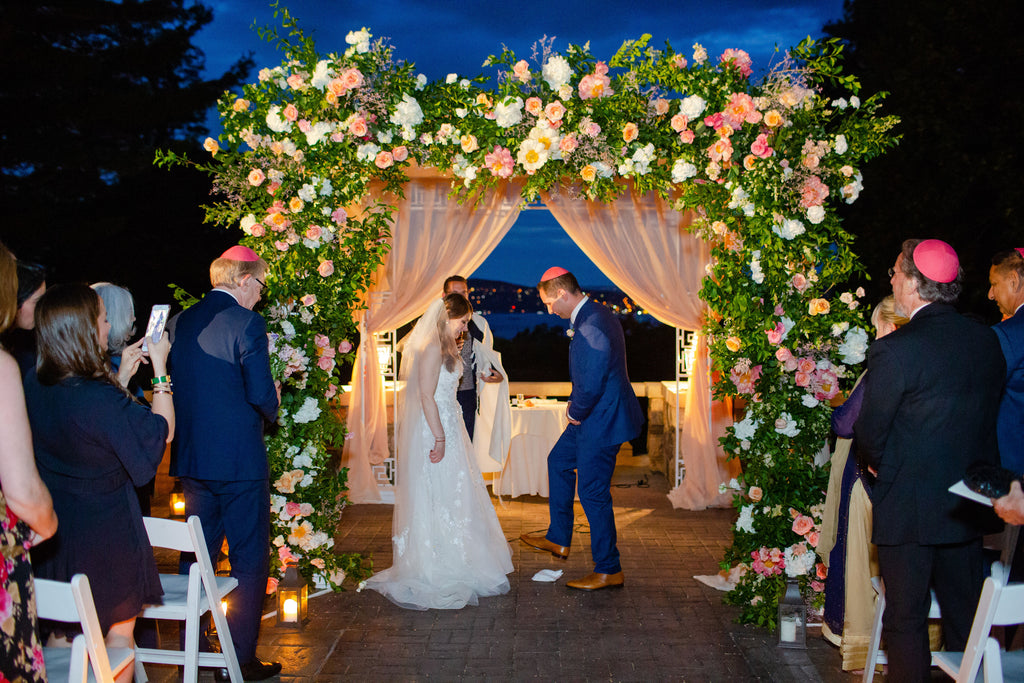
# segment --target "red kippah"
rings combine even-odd
[[[956,279],[959,268],[959,261],[955,250],[946,242],[936,239],[930,239],[920,242],[915,248],[913,254],[913,261],[920,272],[926,277],[936,282],[949,283]]]
[[[541,279],[541,282],[547,281],[555,278],[569,273],[569,271],[564,268],[555,266],[550,268],[546,270]]]
[[[1024,258],[1024,248],[1015,248],[1015,250],[1019,253],[1022,258]]]
[[[235,245],[226,250],[220,257],[221,258],[237,261],[250,262],[256,261],[260,258],[256,252],[250,248],[242,245]]]

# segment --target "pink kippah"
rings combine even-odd
[[[1015,248],[1015,250],[1019,253],[1022,258],[1024,258],[1024,248]]]
[[[926,277],[936,282],[949,283],[956,279],[959,267],[959,261],[956,253],[952,247],[944,241],[936,239],[927,239],[918,244],[913,253],[913,261],[920,272]]]
[[[551,280],[562,275],[568,274],[569,271],[561,267],[554,266],[546,270],[541,279],[541,282]]]
[[[225,259],[237,261],[248,262],[256,261],[260,258],[256,252],[250,248],[242,245],[235,245],[226,250],[220,257]]]

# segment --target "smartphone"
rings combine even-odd
[[[148,343],[151,339],[154,343],[158,342],[164,331],[169,311],[169,305],[165,304],[157,304],[152,307],[142,347],[143,352],[148,352]]]

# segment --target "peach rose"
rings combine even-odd
[[[730,352],[737,352],[741,348],[742,344],[739,338],[735,336],[731,336],[726,339],[726,346]]]
[[[678,133],[686,129],[688,125],[688,118],[680,113],[673,116],[670,121],[670,125],[673,130]]]
[[[757,502],[761,501],[763,496],[762,488],[755,486],[749,488],[748,493],[750,500]]]
[[[822,563],[817,563],[816,568],[816,574],[818,578],[823,580],[827,578],[828,568]]]
[[[792,353],[787,347],[781,347],[774,353],[778,361],[784,363],[792,358]]]
[[[394,164],[394,159],[390,151],[382,151],[377,154],[374,162],[377,167],[381,169],[385,169],[390,167]]]
[[[539,97],[528,97],[525,103],[525,108],[527,112],[535,116],[540,116],[544,110],[542,102]]]
[[[559,149],[564,154],[568,154],[575,150],[579,144],[575,134],[570,134],[561,138],[559,142]]]
[[[293,103],[289,103],[284,109],[282,113],[287,120],[291,122],[295,122],[298,118],[298,110]]]
[[[349,125],[349,132],[356,137],[363,137],[367,135],[368,131],[368,127],[365,118],[360,116],[351,121]]]
[[[333,274],[335,269],[334,267],[333,260],[328,259],[321,262],[318,267],[318,273],[323,277],[327,277]]]
[[[301,303],[305,306],[311,306],[316,303],[316,296],[313,294],[305,294],[301,299]]]
[[[214,139],[210,137],[207,137],[204,142],[204,149],[210,153],[215,156],[219,149],[219,143]]]
[[[247,179],[251,186],[258,186],[262,184],[266,178],[264,172],[260,169],[256,168],[251,171],[248,175]]]
[[[460,138],[460,144],[463,151],[468,154],[479,149],[477,138],[471,134],[463,134]]]
[[[566,109],[560,101],[556,101],[549,104],[544,108],[544,112],[547,119],[552,122],[557,122],[562,119],[566,111]]]
[[[666,114],[669,108],[669,101],[663,98],[659,98],[652,101],[651,104],[654,110],[655,114],[660,116]]]
[[[830,309],[830,304],[826,299],[820,298],[814,298],[809,302],[808,309],[810,315],[824,315],[829,313]]]
[[[814,523],[811,517],[804,515],[798,515],[794,521],[792,527],[793,532],[801,536],[804,536],[810,532],[814,527]]]
[[[400,162],[405,161],[408,157],[408,150],[406,146],[402,145],[392,149],[391,153],[393,158],[395,162]]]
[[[783,124],[783,119],[780,113],[775,110],[770,110],[764,114],[763,123],[772,129],[778,127]]]
[[[680,141],[685,144],[690,144],[694,141],[695,137],[694,131],[688,129],[680,132],[679,135]]]
[[[818,531],[811,531],[806,537],[809,544],[813,547],[817,547],[820,539],[820,535]]]
[[[528,62],[525,60],[519,60],[513,67],[513,73],[518,80],[525,83],[531,79],[530,71]]]
[[[292,213],[296,213],[302,211],[304,207],[304,202],[298,197],[292,197],[289,201],[289,209]]]
[[[243,98],[239,98],[234,102],[232,107],[235,112],[239,112],[247,111],[250,105],[249,101]]]
[[[593,182],[596,178],[596,169],[593,165],[587,164],[580,172],[581,178],[587,183]]]
[[[625,142],[631,142],[637,139],[638,135],[638,127],[634,122],[629,122],[623,127],[622,136]]]

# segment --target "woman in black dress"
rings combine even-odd
[[[38,468],[52,495],[61,524],[55,537],[32,553],[36,576],[66,581],[76,573],[85,573],[89,578],[99,619],[109,647],[131,647],[134,622],[142,606],[162,594],[153,552],[146,533],[134,487],[152,479],[175,427],[166,360],[171,345],[165,333],[159,342],[149,344],[149,358],[155,373],[152,410],[135,401],[112,375],[106,354],[109,325],[101,298],[86,285],[62,285],[48,290],[38,303],[35,315],[39,358],[36,367],[26,375],[24,385]]]

